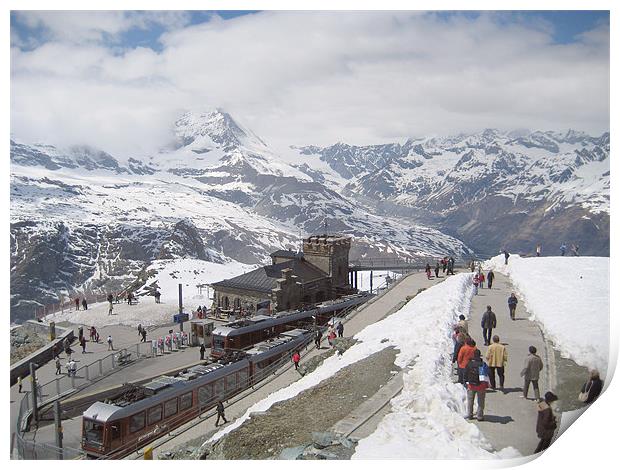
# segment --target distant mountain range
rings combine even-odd
[[[583,254],[609,255],[609,133],[594,138],[581,133],[523,132],[509,133],[487,130],[478,134],[444,138],[411,139],[406,142],[362,147],[339,143],[329,147],[291,147],[292,155],[282,156],[223,110],[201,113],[186,113],[173,124],[175,139],[168,147],[149,157],[117,156],[86,146],[63,148],[11,140],[11,319],[31,318],[34,306],[57,301],[59,293],[100,288],[116,289],[138,279],[155,259],[193,258],[225,263],[234,260],[248,264],[267,263],[270,251],[298,246],[300,234],[338,232],[355,236],[351,257],[370,256],[396,256],[419,257],[448,254],[464,257],[477,253],[495,253],[504,246],[516,251],[529,251],[540,241],[548,252],[556,251],[562,241],[579,243]]]

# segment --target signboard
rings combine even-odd
[[[184,314],[175,314],[173,318],[174,323],[178,323],[185,322],[189,321],[189,315],[186,313],[182,313]]]

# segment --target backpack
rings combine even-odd
[[[473,385],[478,385],[480,384],[479,373],[479,367],[469,367],[468,365],[466,374],[466,378],[465,378],[467,383]]]

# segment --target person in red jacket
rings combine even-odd
[[[474,352],[477,351],[476,344],[472,338],[468,338],[465,344],[460,349],[457,356],[458,373],[459,383],[463,384],[465,383],[464,372],[466,367],[469,362],[474,356]]]
[[[298,370],[299,360],[300,362],[300,356],[298,351],[295,351],[292,356],[292,360],[294,364],[295,368],[295,370]]]
[[[480,350],[475,350],[474,355],[467,365],[464,373],[467,386],[467,408],[468,412],[467,419],[473,419],[473,409],[474,399],[477,398],[477,421],[484,421],[484,411],[486,390],[489,385],[486,373],[483,374],[482,371],[487,371],[488,369],[482,360]]]

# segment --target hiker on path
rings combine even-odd
[[[536,354],[537,350],[535,346],[529,346],[529,353],[525,360],[523,370],[521,371],[521,375],[524,379],[523,392],[523,398],[527,399],[530,383],[533,385],[536,400],[540,401],[540,395],[538,383],[540,372],[543,368],[543,363],[541,358]]]
[[[441,261],[442,270],[443,271],[441,272],[445,274],[447,267],[448,262],[447,257],[444,256]]]
[[[161,293],[158,291],[156,291],[154,295],[155,299],[155,301],[158,305],[160,303]]]
[[[541,251],[542,249],[541,244],[537,244],[536,247],[536,256],[539,257],[541,256]]]
[[[573,244],[571,250],[573,254],[573,256],[579,256],[579,245],[577,245]]]
[[[496,315],[491,311],[491,306],[487,306],[487,310],[483,314],[481,322],[481,326],[483,330],[484,345],[486,346],[490,345],[492,333],[493,328],[496,328],[497,323],[496,319]]]
[[[427,263],[425,269],[425,271],[427,275],[427,279],[431,280],[431,268],[429,263]]]
[[[225,425],[228,421],[225,417],[224,405],[223,404],[221,400],[218,403],[216,408],[217,412],[217,419],[215,425],[215,426],[219,426],[219,422],[220,418],[222,418],[224,422]]]
[[[82,336],[80,342],[80,344],[82,348],[82,353],[83,355],[86,351],[86,340],[84,336]]]
[[[455,327],[455,330],[459,332],[455,335],[455,341],[454,348],[452,356],[452,363],[456,365],[456,371],[459,383],[462,383],[460,379],[462,374],[459,372],[458,357],[459,353],[461,349],[466,343],[467,335],[461,331],[458,330],[458,327]]]
[[[466,334],[468,334],[468,322],[463,314],[462,314],[460,315],[459,316],[459,321],[457,324],[458,327],[462,329],[462,331]]]
[[[108,335],[107,340],[108,346],[108,350],[114,350],[113,345],[113,341],[111,335]]]
[[[79,298],[77,298],[73,301],[75,302],[76,310],[76,311],[80,311],[79,310],[80,301]]]
[[[295,370],[298,370],[299,363],[300,359],[300,355],[298,351],[294,351],[293,355],[292,356],[292,360],[294,364],[295,368]]]
[[[565,253],[567,248],[565,243],[562,243],[561,247],[560,248],[561,256],[565,256]]]
[[[508,303],[510,318],[515,321],[515,314],[518,301],[518,300],[514,293],[511,293],[510,297],[508,299]]]
[[[82,304],[83,310],[87,310],[87,302],[85,298],[83,299],[82,300]]]
[[[475,263],[473,259],[472,259],[469,265],[470,269],[472,273],[475,271]]]
[[[142,337],[141,343],[142,342],[146,343],[147,341],[147,333],[146,329],[143,328],[141,333]]]
[[[473,278],[474,291],[474,295],[478,295],[478,290],[479,278],[478,274],[475,274]]]
[[[588,381],[584,384],[581,390],[582,393],[587,393],[587,399],[582,403],[587,404],[592,403],[600,394],[602,390],[603,386],[603,382],[600,378],[599,372],[596,370],[592,370],[590,373],[590,377]]]
[[[18,393],[22,393],[22,385],[23,387],[22,381],[22,377],[20,376],[19,375],[17,380],[18,388]]]
[[[334,340],[336,337],[336,333],[333,327],[330,326],[328,331],[328,335],[327,336],[329,345],[332,347],[334,346]]]
[[[453,257],[450,257],[448,261],[448,274],[453,275],[454,275],[454,267],[455,261]]]
[[[320,349],[320,344],[322,337],[322,333],[320,329],[321,328],[318,328],[315,333],[314,340],[315,345],[317,349]]]
[[[55,366],[56,370],[55,375],[62,375],[61,366],[61,362],[59,358],[56,358],[55,362]]]
[[[505,259],[505,265],[509,264],[508,263],[508,259],[510,255],[508,251],[504,249],[503,252]]]
[[[199,351],[200,353],[200,360],[204,360],[204,356],[206,349],[204,343],[201,343]]]
[[[496,370],[498,374],[499,378],[500,391],[504,392],[505,367],[508,359],[508,355],[506,347],[500,343],[500,339],[498,335],[494,335],[493,338],[493,343],[487,350],[486,359],[489,369],[490,386],[494,390],[496,389],[495,372]]]
[[[485,279],[484,272],[483,274],[480,270],[478,273],[479,282],[479,286],[480,288],[484,288],[484,283]]]
[[[341,338],[343,337],[343,333],[344,327],[342,323],[340,321],[336,327],[336,330],[339,338]]]
[[[475,341],[471,338],[467,338],[464,345],[460,349],[457,356],[458,373],[459,383],[464,384],[465,382],[465,369],[470,360],[474,357],[474,352],[477,350]]]
[[[484,421],[484,411],[486,390],[488,386],[487,376],[488,368],[481,358],[481,351],[476,349],[473,357],[468,363],[465,370],[465,375],[467,386],[467,408],[468,412],[467,419],[473,419],[473,409],[474,399],[477,398],[477,421]]]
[[[142,326],[140,323],[137,328],[138,334],[138,336],[141,336],[142,334]]]
[[[440,266],[439,262],[437,262],[435,268],[435,277],[438,278],[439,278],[439,274]]]
[[[112,301],[109,301],[108,315],[112,315],[113,308],[113,304]]]
[[[107,301],[110,303],[112,303],[114,300],[114,295],[113,297],[112,293],[109,293],[107,297]]]
[[[534,453],[537,453],[547,449],[550,445],[556,428],[557,428],[557,423],[550,404],[559,398],[553,393],[549,391],[545,393],[544,401],[538,402],[538,415],[536,427],[537,436],[541,439]]]
[[[492,269],[487,273],[487,285],[489,289],[491,289],[495,275]]]

